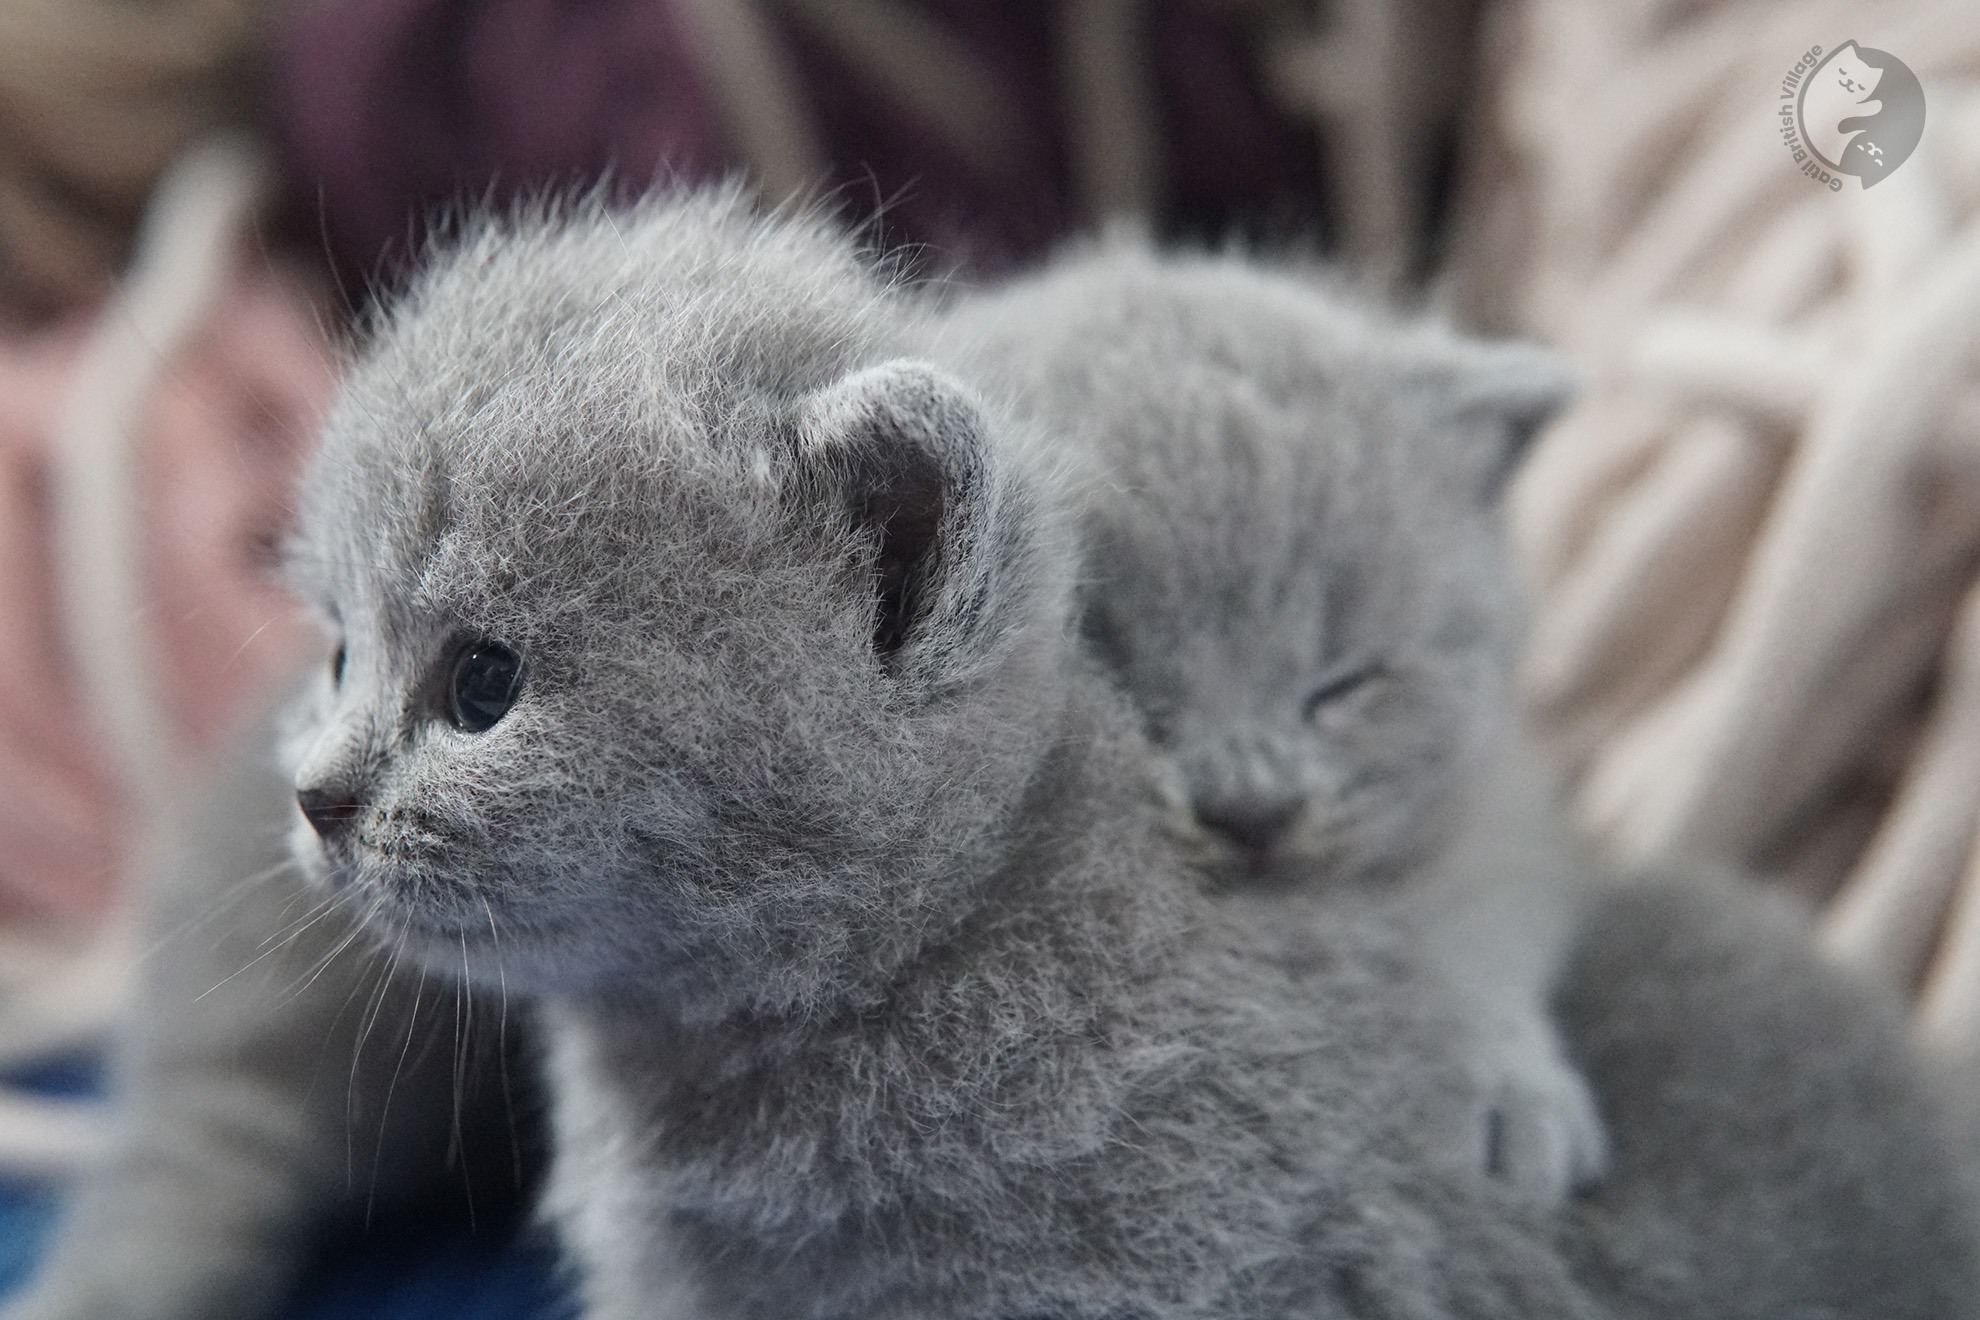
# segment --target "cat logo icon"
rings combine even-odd
[[[1919,81],[1910,68],[1893,55],[1849,41],[1825,54],[1819,46],[1811,48],[1782,80],[1779,110],[1782,136],[1802,172],[1836,192],[1842,188],[1842,175],[1855,176],[1866,190],[1886,178],[1911,155],[1922,135],[1925,118],[1925,98]]]

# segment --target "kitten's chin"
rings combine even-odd
[[[1164,825],[1184,860],[1218,890],[1288,890],[1317,883],[1338,884],[1359,882],[1398,868],[1385,865],[1341,830],[1328,828],[1323,821],[1305,821],[1276,842],[1264,848],[1244,848],[1203,827],[1187,809],[1165,813]]]
[[[601,980],[614,977],[614,963],[599,956],[601,932],[581,922],[567,923],[541,910],[522,915],[454,875],[374,856],[362,855],[346,865],[319,859],[328,883],[346,894],[373,942],[430,972],[509,993],[566,997],[593,993]]]
[[[690,1016],[681,1009],[709,998],[705,986],[689,989],[653,966],[633,975],[621,962],[599,955],[600,937],[596,929],[547,927],[448,921],[386,902],[373,905],[364,920],[376,941],[432,973],[492,991],[540,1000],[571,1002],[624,999],[668,1006],[678,1017]]]
[[[1246,850],[1208,839],[1199,850],[1187,853],[1192,863],[1207,875],[1213,888],[1224,890],[1287,891],[1347,874],[1346,858],[1337,852],[1311,852],[1292,845],[1279,845],[1260,850]]]
[[[1203,827],[1186,808],[1167,812],[1163,817],[1165,832],[1170,836],[1182,858],[1215,889],[1273,888],[1294,883],[1300,875],[1311,873],[1310,866],[1303,865],[1280,848],[1242,849]]]
[[[403,900],[404,885],[380,878],[371,867],[331,868],[330,882],[355,898],[360,921],[376,943],[430,971],[493,987],[524,988],[521,983],[533,979],[522,973],[545,960],[537,946],[542,940],[523,938],[513,931],[505,938],[490,909],[477,902],[447,913],[434,910],[430,905],[409,903]]]
[[[375,942],[418,965],[472,982],[487,981],[491,987],[507,983],[500,965],[502,948],[486,922],[472,927],[460,920],[451,921],[408,907],[394,898],[394,885],[379,878],[377,866],[350,859],[334,859],[307,825],[292,834],[290,851],[307,884],[354,900],[359,923]]]

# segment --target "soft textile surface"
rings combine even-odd
[[[611,177],[631,191],[662,175],[704,181],[742,168],[772,198],[799,192],[839,199],[856,220],[881,210],[889,238],[932,247],[935,265],[989,268],[1041,251],[1078,225],[1125,211],[1207,239],[1235,230],[1304,236],[1333,227],[1349,252],[1414,234],[1456,85],[1468,0],[1361,0],[1338,42],[1319,38],[1304,5],[1286,0],[1095,0],[980,4],[965,0],[597,0],[333,0],[287,8],[272,29],[266,108],[292,203],[311,246],[320,243],[355,282],[401,266],[432,207]],[[1354,124],[1332,179],[1315,144],[1314,120]],[[1408,28],[1411,61],[1395,60],[1392,28]]]
[[[104,292],[141,206],[159,172],[198,136],[237,114],[262,0],[194,0],[137,4],[114,0],[0,0],[0,319],[68,310]]]
[[[475,1226],[448,1220],[431,1224],[378,1223],[368,1231],[357,1227],[328,1246],[279,1320],[569,1320],[577,1314],[558,1277],[554,1254],[540,1236],[512,1222]],[[61,1192],[46,1185],[0,1179],[0,1298],[25,1285],[61,1214]],[[60,1061],[7,1077],[9,1083],[28,1093],[64,1098],[94,1095],[99,1087],[98,1067],[93,1057]]]
[[[451,1224],[412,1234],[379,1232],[343,1241],[330,1248],[282,1315],[284,1320],[538,1320],[563,1320],[576,1314],[556,1278],[553,1257],[540,1243],[515,1241],[509,1228],[473,1233],[463,1225]],[[47,1190],[16,1183],[0,1183],[0,1292],[9,1293],[27,1281],[43,1243],[59,1217],[59,1197]]]
[[[1586,375],[1584,402],[1543,440],[1523,474],[1513,513],[1519,547],[1539,590],[1527,685],[1541,718],[1577,766],[1583,816],[1628,855],[1704,854],[1783,874],[1833,903],[1826,933],[1837,953],[1921,991],[1921,1021],[1932,1040],[1963,1053],[1980,1044],[1980,564],[1980,151],[1980,11],[1968,1],[1531,0],[1512,8],[1468,272],[1491,319],[1562,345]],[[1833,190],[1802,176],[1783,136],[1783,81],[1806,52],[1853,43],[1906,60],[1924,87],[1926,123],[1915,153],[1869,190],[1847,177]]]
[[[502,1229],[477,1234],[458,1224],[408,1236],[364,1235],[331,1247],[284,1313],[284,1320],[560,1320],[576,1315],[555,1276],[553,1258],[541,1244],[515,1242],[511,1232]],[[8,1294],[28,1280],[41,1247],[59,1217],[59,1197],[47,1190],[16,1183],[0,1183],[0,1290]]]

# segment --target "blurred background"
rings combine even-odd
[[[1578,815],[1621,858],[1704,854],[1805,895],[1832,952],[1915,993],[1921,1033],[1953,1056],[1980,1045],[1980,7],[1964,0],[79,0],[0,0],[0,1064],[86,1038],[113,1020],[131,950],[119,916],[174,808],[317,643],[270,577],[293,479],[356,325],[463,209],[559,190],[743,177],[767,199],[810,198],[932,277],[994,278],[1107,221],[1134,220],[1170,241],[1329,257],[1374,291],[1487,331],[1555,344],[1583,373],[1582,401],[1542,439],[1513,493],[1511,532],[1535,605],[1521,688],[1537,727],[1570,769]],[[1913,70],[1928,106],[1917,150],[1884,178],[1808,178],[1783,135],[1783,78],[1847,42]],[[90,1147],[87,1116],[25,1104],[0,1111],[0,1161],[57,1173]]]

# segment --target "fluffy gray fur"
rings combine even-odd
[[[1980,1314],[1980,1278],[1970,1142],[1961,1142],[1938,1077],[1923,1078],[1899,1000],[1824,965],[1812,951],[1806,913],[1757,893],[1743,876],[1651,876],[1605,886],[1569,946],[1554,1004],[1570,1057],[1594,1089],[1611,1135],[1611,1167],[1600,1188],[1568,1206],[1563,1242],[1578,1277],[1614,1315],[1646,1320],[1697,1315],[1723,1320],[1791,1320],[1858,1315],[1968,1317]]]
[[[1322,287],[1236,259],[1166,257],[1120,241],[960,305],[940,328],[939,350],[1069,447],[1085,485],[1083,626],[1092,646],[1136,702],[1167,770],[1171,825],[1201,863],[1226,886],[1389,889],[1445,966],[1468,1013],[1482,1110],[1464,1138],[1488,1166],[1545,1203],[1600,1175],[1605,1139],[1584,1083],[1563,1060],[1544,1004],[1586,865],[1552,812],[1551,785],[1513,725],[1508,660],[1518,616],[1495,520],[1497,487],[1528,435],[1569,393],[1564,369],[1538,349],[1464,341],[1433,325],[1397,326]]]
[[[287,942],[298,886],[278,876],[219,944],[188,940],[129,1057],[130,1131],[23,1314],[42,1320],[249,1315],[342,1191],[343,1108],[309,1101],[315,1074],[355,1044],[331,1008],[362,984],[328,954],[357,917],[437,974],[533,995],[551,1051],[558,1150],[548,1206],[579,1262],[591,1320],[690,1317],[1383,1317],[1933,1318],[1966,1314],[1975,1283],[1965,1208],[1894,1016],[1826,974],[1778,932],[1726,920],[1711,899],[1615,899],[1569,966],[1563,1013],[1613,1124],[1616,1170],[1595,1194],[1547,1215],[1449,1156],[1448,1099],[1474,1086],[1416,937],[1383,894],[1208,893],[1140,782],[1151,756],[1136,716],[1073,638],[1070,541],[1036,443],[956,381],[900,356],[915,310],[816,225],[759,220],[725,197],[491,229],[424,282],[357,371],[309,480],[301,577],[347,640],[342,686],[315,699],[300,781],[350,804],[349,819],[301,851],[337,902]],[[264,857],[279,802],[252,773],[170,909],[211,907]],[[439,717],[452,655],[482,635],[514,645],[528,665],[519,701],[483,734]],[[195,997],[184,989],[257,956],[293,994]],[[421,978],[405,968],[380,987],[387,1028]],[[1823,1030],[1833,1048],[1753,1053]],[[256,1060],[254,1084],[233,1089],[235,1059]],[[198,1208],[219,1187],[244,1205]]]

